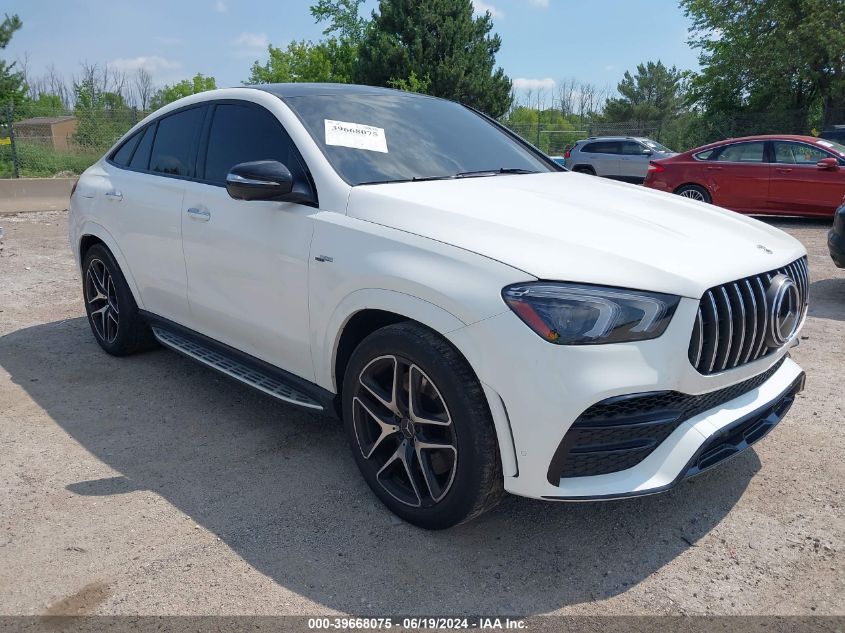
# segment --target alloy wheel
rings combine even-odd
[[[98,336],[107,343],[113,343],[117,336],[119,323],[119,309],[116,291],[112,276],[105,264],[100,259],[92,259],[86,272],[85,283],[85,297],[89,310],[89,317],[93,328]]]
[[[384,355],[370,361],[359,374],[352,404],[354,432],[363,458],[372,470],[379,485],[396,500],[411,507],[431,507],[444,498],[453,484],[457,465],[458,449],[452,418],[440,392],[429,376],[416,363],[394,355]]]
[[[689,198],[695,200],[699,201],[706,202],[706,198],[702,192],[696,189],[690,189],[692,188],[683,190],[679,194],[680,196]]]

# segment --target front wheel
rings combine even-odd
[[[345,373],[343,389],[344,426],[356,461],[367,483],[385,505],[404,520],[427,529],[442,529],[470,520],[495,505],[502,495],[502,474],[494,426],[481,386],[468,364],[452,346],[435,333],[417,324],[401,323],[380,329],[366,338],[353,353]]]
[[[707,203],[711,203],[712,199],[709,192],[703,187],[696,185],[685,185],[678,188],[675,192],[677,195],[698,201]]]

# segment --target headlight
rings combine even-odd
[[[665,331],[679,302],[679,297],[665,294],[597,286],[547,282],[533,282],[508,286],[502,292],[505,302],[536,333],[550,342],[563,345],[578,345],[628,342],[656,338]]]

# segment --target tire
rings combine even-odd
[[[573,170],[574,172],[579,173],[595,176],[596,174],[594,168],[586,166],[576,166]]]
[[[684,185],[678,188],[674,193],[678,195],[702,202],[708,203],[712,203],[712,198],[709,192],[703,186],[689,184],[688,185]]]
[[[481,385],[466,361],[453,347],[436,333],[418,324],[403,322],[379,329],[362,341],[352,354],[344,376],[342,401],[344,425],[353,455],[367,483],[379,499],[394,513],[406,521],[424,529],[445,529],[474,518],[496,505],[503,495],[503,476],[494,425]],[[401,388],[396,396],[392,387],[397,381]]]
[[[109,250],[101,244],[95,244],[86,251],[83,260],[83,296],[89,323],[95,338],[104,351],[115,356],[123,356],[153,348],[157,344],[149,327],[139,314],[137,306],[123,274]]]

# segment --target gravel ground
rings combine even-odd
[[[792,354],[808,373],[808,385],[785,421],[757,447],[717,469],[655,497],[601,503],[553,504],[511,497],[479,520],[446,532],[427,533],[395,520],[375,499],[359,476],[336,422],[291,409],[164,349],[121,360],[107,356],[97,347],[84,319],[79,278],[68,249],[64,212],[1,217],[6,233],[0,253],[0,609],[1,614],[485,614],[845,614],[843,484],[845,480],[842,387],[845,352],[845,273],[834,268],[825,248],[826,222],[772,221],[806,243],[812,266],[812,305],[800,346]]]

